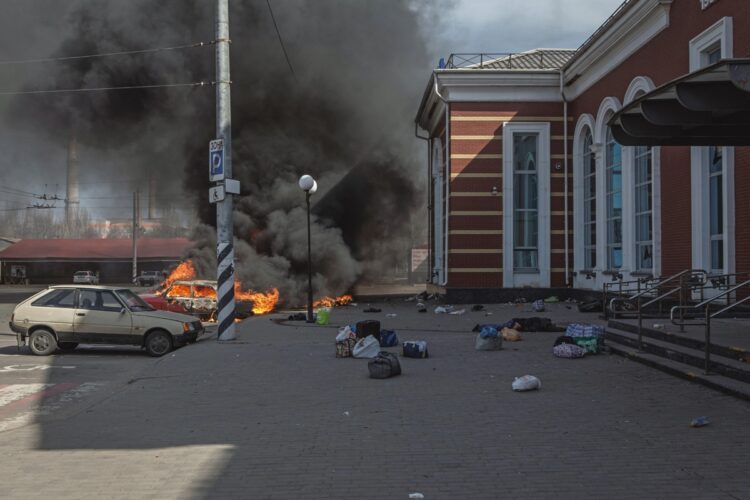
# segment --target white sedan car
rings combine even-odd
[[[51,287],[27,299],[16,306],[10,320],[10,328],[16,333],[19,347],[27,344],[35,355],[49,355],[58,350],[74,350],[80,343],[89,344],[131,345],[142,346],[150,356],[161,356],[169,352],[177,345],[194,342],[203,331],[202,323],[192,316],[165,311],[156,310],[131,291],[125,288],[106,286],[94,286],[61,285]]]

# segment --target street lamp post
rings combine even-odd
[[[314,323],[313,310],[312,272],[311,253],[311,221],[310,196],[316,192],[317,188],[317,183],[313,177],[309,175],[302,175],[299,180],[299,187],[306,193],[307,221],[308,258],[308,293],[307,316],[307,323]]]

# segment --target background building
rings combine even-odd
[[[431,76],[415,121],[429,135],[429,165],[432,180],[430,254],[433,286],[450,295],[466,291],[487,295],[502,289],[565,287],[600,290],[605,281],[674,274],[690,267],[721,274],[750,269],[750,208],[744,200],[750,199],[750,150],[744,147],[673,147],[619,146],[608,124],[616,111],[654,88],[718,60],[750,56],[750,2],[739,0],[631,0],[623,4],[577,51],[541,49],[513,55],[472,54],[452,55]]]

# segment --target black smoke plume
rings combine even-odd
[[[314,196],[313,237],[314,284],[318,294],[341,294],[357,282],[386,274],[423,236],[418,209],[423,203],[420,147],[413,135],[413,115],[429,71],[430,59],[423,36],[426,2],[403,0],[276,0],[271,2],[294,70],[293,75],[281,50],[265,0],[230,0],[234,178],[241,180],[243,193],[235,202],[235,231],[238,275],[245,285],[261,290],[277,286],[288,302],[300,302],[306,286],[307,241],[304,196],[296,181],[305,172],[317,178],[320,191]],[[207,201],[207,142],[214,137],[214,88],[210,85],[171,88],[18,96],[5,103],[6,125],[31,140],[63,150],[67,139],[74,134],[81,145],[82,166],[94,179],[123,173],[144,178],[156,174],[164,206],[178,193],[195,206],[206,226],[196,229],[191,255],[204,278],[215,275],[214,213]],[[57,57],[209,42],[214,38],[213,0],[90,0],[60,1],[25,0],[14,5],[20,16],[46,18],[37,46]],[[115,87],[214,81],[214,48],[210,46],[126,56],[79,59],[25,66],[10,80],[23,89]],[[19,58],[5,47],[5,59]],[[63,162],[39,170],[65,168]],[[6,18],[7,29],[20,31]]]

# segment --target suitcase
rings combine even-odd
[[[399,340],[395,330],[382,330],[380,337],[380,347],[393,347],[399,345]]]
[[[364,338],[370,335],[374,336],[379,342],[380,338],[380,322],[376,320],[365,320],[357,323],[356,326],[356,334],[357,338]]]
[[[425,358],[429,357],[426,341],[407,341],[403,343],[403,356],[413,358]]]
[[[380,352],[378,356],[368,362],[368,366],[370,378],[383,379],[393,377],[401,374],[401,369],[399,361],[397,357],[391,353],[385,352]]]

